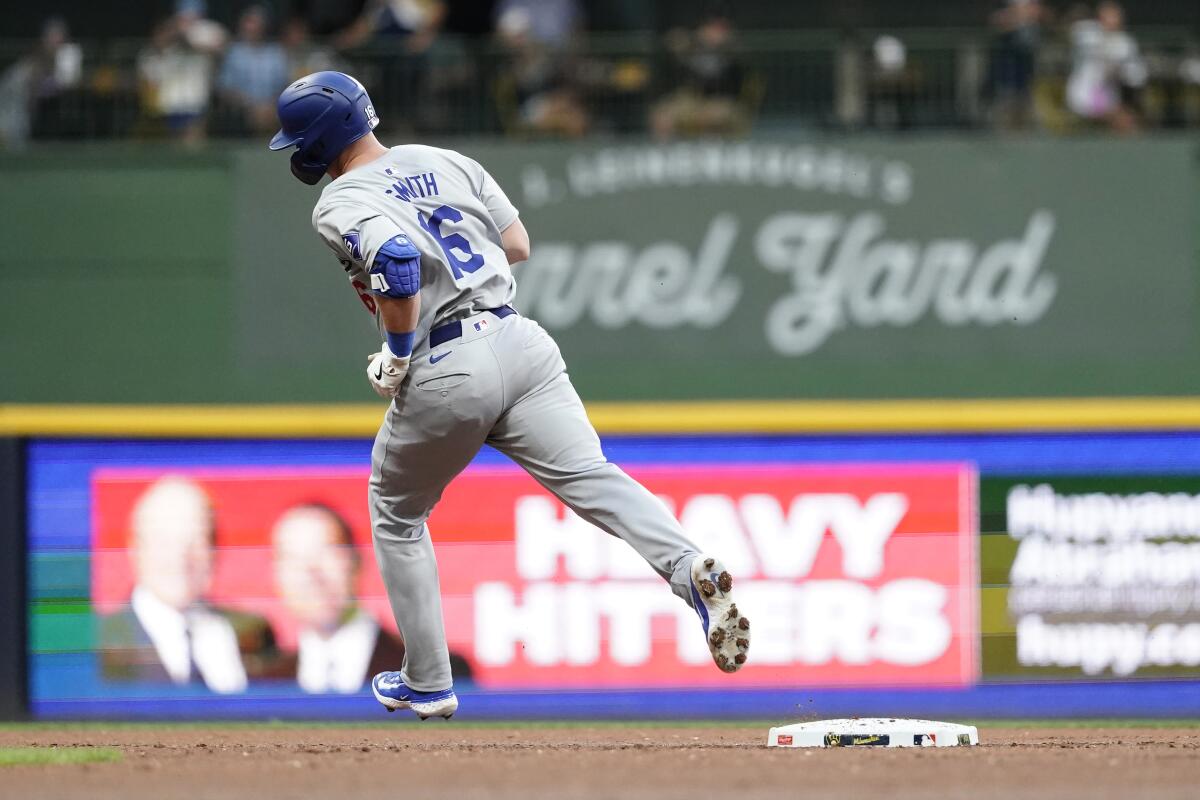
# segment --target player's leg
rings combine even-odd
[[[408,689],[426,693],[444,692],[452,685],[449,655],[445,637],[437,565],[426,521],[447,484],[468,464],[481,447],[501,405],[491,388],[499,373],[487,346],[457,347],[453,361],[431,366],[426,357],[414,364],[404,390],[388,411],[373,448],[369,497],[375,553],[394,615],[405,643],[405,660],[398,677]],[[386,703],[390,708],[406,706]]]
[[[488,437],[488,443],[505,453],[585,520],[630,544],[671,587],[672,591],[696,609],[710,638],[710,649],[721,668],[732,672],[745,662],[749,623],[738,613],[730,598],[731,578],[714,556],[700,555],[676,519],[658,498],[604,457],[598,437],[565,371],[555,342],[535,324],[522,319],[520,348],[512,348],[513,337],[493,337],[507,386],[524,386],[527,391],[511,401]]]
[[[691,604],[689,565],[698,552],[677,521],[658,498],[604,457],[599,440],[565,372],[560,374],[549,383],[518,401],[502,415],[487,442],[524,467],[531,475],[587,521],[629,543],[671,587],[676,594]]]

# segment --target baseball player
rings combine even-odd
[[[376,557],[406,649],[402,669],[374,676],[373,694],[389,711],[410,707],[419,717],[450,717],[457,708],[442,617],[438,571],[426,521],[446,486],[487,443],[513,459],[579,516],[631,545],[699,616],[717,667],[731,673],[745,664],[750,624],[732,602],[732,578],[717,557],[698,553],[673,516],[655,496],[606,459],[554,341],[536,322],[519,314],[512,306],[516,287],[510,266],[527,259],[531,242],[516,209],[483,166],[458,152],[415,144],[386,148],[371,133],[379,121],[365,88],[349,75],[325,70],[305,77],[288,86],[277,101],[281,128],[268,145],[273,150],[291,149],[292,174],[310,186],[330,175],[311,218],[319,237],[335,252],[364,305],[375,315],[383,341],[379,352],[370,356],[366,375],[374,391],[391,402],[373,446],[369,498]]]

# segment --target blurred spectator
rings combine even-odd
[[[1181,59],[1178,68],[1178,77],[1180,88],[1178,106],[1180,123],[1184,125],[1195,125],[1200,124],[1200,45],[1192,43]]]
[[[163,120],[171,133],[187,141],[203,139],[205,117],[210,99],[214,59],[224,47],[227,36],[221,25],[205,18],[206,6],[203,0],[178,0],[175,14],[160,25],[153,33],[150,44],[138,58],[138,71],[144,87],[144,103],[151,116]]]
[[[436,0],[382,0],[376,24],[376,35],[403,37],[406,49],[411,53],[424,53],[436,38],[444,20],[446,11],[444,4]]]
[[[340,49],[354,48],[376,38],[386,38],[403,43],[405,52],[413,55],[424,53],[436,38],[445,16],[445,5],[439,0],[367,0],[359,16],[336,35],[334,41]]]
[[[531,44],[553,50],[561,50],[568,47],[577,33],[582,27],[582,12],[577,0],[499,0],[495,9],[498,30],[519,28],[523,35]]]
[[[1200,46],[1194,43],[1188,46],[1187,51],[1180,60],[1179,67],[1179,74],[1181,79],[1188,84],[1195,86],[1200,86]]]
[[[345,71],[333,50],[323,45],[315,43],[310,39],[307,21],[301,17],[292,17],[285,23],[281,40],[286,54],[288,83],[314,72],[329,70]]]
[[[566,20],[579,20],[558,7],[573,5],[515,1],[498,5],[497,35],[509,61],[499,87],[502,105],[507,101],[510,107],[510,126],[520,131],[579,138],[587,132],[590,122],[576,79],[572,54],[567,50],[573,29],[564,28]],[[544,6],[558,8],[557,20],[554,24],[538,26],[529,7]]]
[[[1147,91],[1146,102],[1142,103],[1143,123],[1152,122],[1157,127],[1172,129],[1187,127],[1200,122],[1200,49],[1195,42],[1189,42],[1181,47],[1177,53],[1169,54],[1162,50],[1148,52],[1145,57],[1153,91]]]
[[[370,79],[387,91],[377,91],[375,101],[378,110],[394,124],[414,124],[429,104],[424,101],[431,92],[428,62],[429,50],[437,39],[445,17],[445,6],[442,0],[367,0],[348,4],[358,9],[357,15],[333,33],[330,40],[339,51],[350,50],[371,44],[375,53],[386,52],[387,56],[377,61],[378,70]]]
[[[998,129],[1038,127],[1050,133],[1077,130],[1084,125],[1126,132],[1139,128],[1189,128],[1200,125],[1200,58],[1183,22],[1158,24],[1138,5],[1139,21],[1151,23],[1134,40],[1115,1],[1091,5],[1043,0],[990,0],[988,49],[978,47],[980,31],[940,30],[909,50],[903,37],[842,31],[833,42],[780,49],[757,35],[741,42],[722,5],[675,4],[667,10],[633,0],[298,0],[266,5],[269,0],[223,0],[212,12],[255,6],[243,14],[227,54],[225,30],[206,16],[205,0],[169,0],[176,11],[156,28],[132,67],[125,41],[89,45],[86,81],[82,80],[81,51],[58,20],[47,24],[39,43],[25,45],[0,67],[0,146],[18,147],[31,138],[115,138],[132,132],[166,134],[193,141],[208,133],[256,135],[269,129],[274,92],[289,81],[322,69],[356,70],[373,89],[388,125],[411,126],[417,134],[492,132],[498,123],[509,133],[564,136],[651,131],[658,137],[744,133],[757,113],[765,75],[771,78],[767,125],[861,123],[885,130],[977,123],[983,110]],[[278,44],[264,32],[266,6],[288,10]],[[585,18],[589,29],[636,31],[628,40],[582,37]],[[663,25],[669,31],[658,47],[647,47],[646,32]],[[278,79],[281,50],[285,79]]]
[[[445,6],[445,18],[443,22],[443,28],[448,34],[466,39],[470,43],[481,43],[491,37],[495,30],[495,12],[496,0],[442,0]]]
[[[218,79],[218,86],[223,98],[240,112],[250,130],[259,133],[274,130],[277,126],[275,106],[278,95],[289,82],[287,57],[280,43],[264,41],[268,24],[267,13],[263,7],[255,5],[246,9],[238,20],[238,38],[227,50]]]
[[[224,611],[208,604],[204,599],[211,587],[213,572],[214,518],[209,498],[199,485],[183,476],[166,476],[153,483],[137,501],[131,514],[129,551],[135,583],[127,610],[100,619],[100,645],[103,674],[108,680],[163,681],[183,685],[199,681],[217,693],[236,693],[246,690],[248,676],[262,675],[264,666],[275,662],[274,637],[265,619],[254,615]]]
[[[995,35],[991,56],[987,91],[991,101],[994,121],[999,127],[1011,129],[1029,127],[1033,116],[1033,98],[1032,91],[1038,50],[1041,44],[1044,25],[1050,14],[1040,0],[1008,0],[1005,4],[991,15],[990,23]]]
[[[292,5],[294,16],[303,19],[310,34],[322,40],[336,41],[363,16],[369,0],[300,0]]]
[[[739,101],[745,78],[744,72],[733,51],[735,37],[731,21],[721,13],[706,16],[694,31],[674,30],[667,34],[666,45],[672,59],[674,79],[671,84],[681,87],[657,103],[651,111],[651,127],[656,138],[665,139],[678,135],[727,135],[745,129],[749,123],[748,112]]]
[[[1134,131],[1138,127],[1137,109],[1139,92],[1147,80],[1147,68],[1140,56],[1137,42],[1124,29],[1124,11],[1118,3],[1108,0],[1097,6],[1096,17],[1075,22],[1070,31],[1073,50],[1073,68],[1067,84],[1067,105],[1073,113],[1084,120],[1105,123],[1115,131],[1126,133]]]
[[[81,76],[82,52],[78,44],[70,42],[66,22],[60,18],[52,18],[44,24],[41,37],[35,50],[9,67],[0,77],[0,142],[9,147],[20,147],[30,138],[33,118],[39,104],[54,98],[64,91],[78,84]]]
[[[921,84],[921,75],[914,65],[910,64],[907,45],[895,35],[885,34],[877,37],[872,45],[872,61],[869,73],[867,98],[869,120],[873,127],[886,130],[907,130],[914,125]]]
[[[295,677],[302,690],[312,693],[351,693],[360,691],[370,677],[380,671],[399,668],[403,662],[404,646],[396,636],[382,630],[374,618],[357,606],[356,593],[361,562],[348,524],[334,509],[318,504],[307,504],[287,510],[276,523],[272,536],[276,585],[286,608],[300,626]],[[452,672],[456,678],[469,678],[469,668],[464,658],[451,654]]]

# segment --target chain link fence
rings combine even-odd
[[[650,134],[663,138],[700,135],[737,136],[760,132],[1017,128],[1065,133],[1105,128],[1072,114],[1065,99],[1073,56],[1069,42],[1050,39],[1038,45],[1025,83],[1015,87],[1004,67],[1009,54],[984,29],[952,31],[745,32],[717,53],[687,51],[651,34],[589,37],[561,50],[517,50],[492,42],[442,37],[420,53],[383,41],[346,53],[311,41],[280,49],[290,77],[326,67],[352,72],[367,85],[390,135],[500,135],[523,138]],[[0,42],[0,131],[11,146],[29,140],[156,139],[178,136],[226,138],[261,137],[274,126],[270,101],[247,98],[222,81],[221,56],[157,52],[145,41],[82,42],[66,65],[33,55],[30,42]],[[1200,127],[1200,48],[1181,31],[1162,29],[1136,32],[1145,64],[1145,79],[1128,98],[1142,129]]]

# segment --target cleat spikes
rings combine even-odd
[[[733,577],[718,558],[700,554],[690,565],[691,597],[702,622],[708,649],[716,666],[725,674],[738,672],[747,661],[747,652],[750,644],[749,623],[741,614],[732,597]]]

